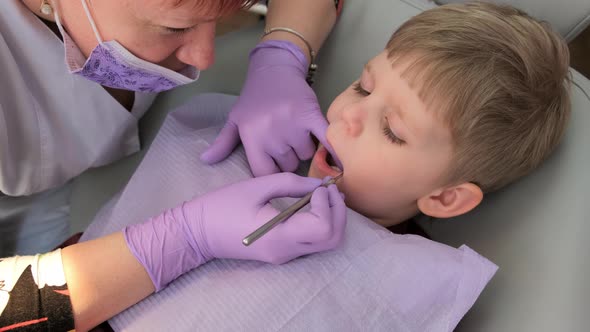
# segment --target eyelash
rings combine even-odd
[[[166,31],[173,33],[177,35],[181,35],[193,29],[195,27],[185,28],[179,28],[165,27]]]
[[[363,89],[360,83],[360,81],[357,81],[353,86],[353,88],[358,94],[362,96],[367,96],[371,93]]]
[[[405,141],[396,136],[391,130],[388,124],[388,121],[386,117],[384,123],[384,124],[382,129],[383,133],[387,139],[391,141],[392,143],[400,145],[400,146],[405,144]]]

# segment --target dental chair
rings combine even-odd
[[[421,223],[422,228],[434,240],[457,247],[465,243],[501,267],[475,305],[458,326],[457,331],[587,331],[590,324],[590,261],[587,257],[590,247],[586,239],[590,229],[590,175],[587,171],[590,155],[590,81],[572,69],[572,116],[563,142],[551,157],[535,172],[503,190],[486,196],[482,205],[470,214],[448,220],[432,220]],[[203,74],[197,83],[160,95],[153,107],[140,123],[140,132],[144,146],[142,151],[113,165],[89,171],[76,181],[72,197],[72,219],[80,223],[72,231],[82,231],[103,204],[124,185],[143,156],[168,111],[181,104],[196,93],[211,92],[239,94],[247,69],[247,54],[262,33],[262,25],[232,33],[218,38],[216,45],[217,63]],[[392,32],[411,16],[438,4],[425,0],[348,0],[333,32],[320,52],[315,90],[324,111],[339,92],[359,76],[363,64],[382,49]],[[549,22],[569,41],[590,24],[590,0],[553,1],[515,0],[505,1]]]

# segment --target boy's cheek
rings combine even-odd
[[[332,146],[333,149],[334,147],[334,146],[337,142],[335,135],[335,124],[330,123],[326,131],[326,138],[328,141]]]

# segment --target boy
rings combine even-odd
[[[400,27],[389,40],[385,50],[367,63],[359,79],[334,100],[327,113],[329,124],[327,137],[343,167],[344,176],[337,186],[345,193],[347,205],[387,228],[420,213],[437,218],[448,218],[468,212],[480,203],[485,193],[497,190],[529,173],[550,155],[561,139],[570,113],[569,94],[569,56],[567,46],[560,36],[543,23],[512,7],[485,3],[472,3],[442,6],[419,14]],[[308,175],[316,177],[334,176],[340,172],[328,156],[325,148],[320,147],[313,159]]]

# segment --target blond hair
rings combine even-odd
[[[554,150],[563,135],[570,112],[569,89],[569,54],[567,46],[560,36],[545,23],[537,21],[525,13],[510,6],[477,2],[473,3],[447,5],[423,12],[409,20],[396,31],[387,44],[388,57],[394,62],[408,60],[410,64],[402,75],[413,86],[418,86],[420,95],[430,109],[437,110],[451,131],[455,150],[454,161],[448,172],[448,180],[452,183],[467,181],[477,184],[485,192],[497,190],[532,171]]]

